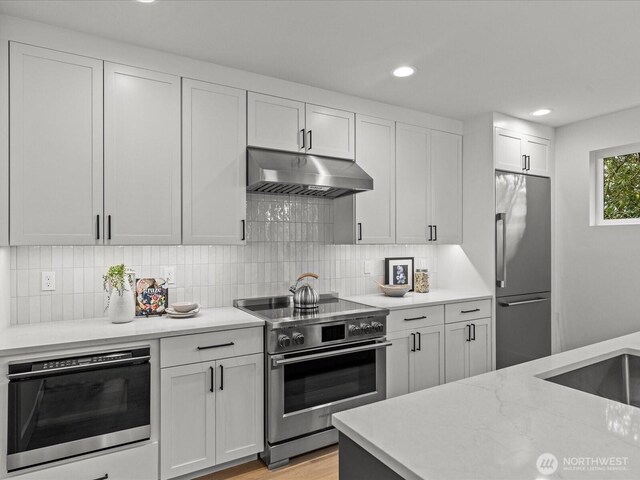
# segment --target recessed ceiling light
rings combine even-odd
[[[408,77],[412,75],[416,72],[417,69],[415,67],[406,65],[407,66],[401,66],[393,70],[392,74],[396,77],[402,78],[404,77]]]
[[[151,3],[155,2],[155,0],[136,0],[140,3]]]
[[[548,114],[552,112],[551,111],[550,109],[540,109],[530,113],[532,114],[530,115],[537,116],[543,116]]]

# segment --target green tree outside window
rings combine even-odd
[[[640,153],[634,153],[603,158],[603,193],[604,207],[603,211],[605,220],[640,218]]]

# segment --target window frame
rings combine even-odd
[[[591,204],[590,215],[590,226],[596,226],[640,225],[640,217],[624,219],[604,219],[604,159],[611,157],[636,153],[640,152],[640,143],[635,143],[626,145],[597,150],[590,152],[590,169],[592,181],[590,191]]]

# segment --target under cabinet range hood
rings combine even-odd
[[[373,179],[358,165],[353,161],[341,159],[269,150],[249,147],[247,151],[247,191],[271,194],[298,195],[331,198],[336,198],[361,192],[373,190]]]

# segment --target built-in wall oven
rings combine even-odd
[[[85,354],[71,357],[10,364],[8,370],[7,470],[12,471],[94,451],[143,440],[150,438],[150,347]]]
[[[338,436],[331,423],[331,414],[386,399],[386,348],[392,344],[385,339],[387,310],[344,300],[332,295],[322,295],[317,309],[296,309],[289,297],[236,300],[235,305],[266,320],[265,345],[266,399],[266,449],[260,456],[271,469],[287,464],[290,457],[337,442]]]

